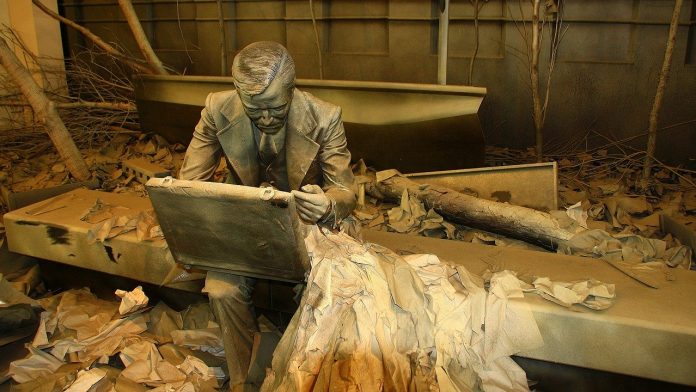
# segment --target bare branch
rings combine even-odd
[[[136,111],[137,109],[133,103],[129,102],[101,102],[79,101],[74,102],[54,102],[55,107],[59,109],[84,108],[94,108],[114,110]],[[31,106],[28,102],[12,101],[0,101],[0,106]]]
[[[312,21],[315,38],[315,43],[317,48],[317,52],[319,64],[319,75],[320,79],[323,79],[323,63],[321,47],[319,37],[314,10],[313,1],[309,0],[310,13]]]
[[[53,104],[46,96],[27,70],[23,67],[4,39],[0,38],[0,63],[31,105],[40,122],[46,126],[46,130],[49,136],[68,169],[76,179],[83,181],[90,178],[90,173],[86,164],[64,124],[60,118]]]
[[[642,186],[645,191],[650,179],[652,160],[656,158],[654,156],[656,145],[657,128],[658,122],[658,117],[664,95],[667,79],[671,66],[673,52],[675,44],[679,18],[683,2],[683,0],[675,0],[674,8],[670,25],[662,67],[660,71],[656,93],[649,117],[648,139],[645,160],[643,165],[642,182]]]
[[[162,63],[152,48],[147,37],[144,32],[141,24],[130,0],[119,0],[118,2],[121,9],[132,32],[136,42],[142,54],[154,72],[160,75],[167,75],[168,73],[165,69]]]
[[[38,0],[32,0],[33,4],[35,5],[45,13],[55,19],[80,32],[96,45],[106,52],[108,54],[118,59],[133,69],[140,73],[151,74],[155,72],[146,66],[141,64],[130,58],[114,47],[106,42],[86,28],[54,12],[48,8]]]

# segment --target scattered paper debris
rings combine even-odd
[[[68,291],[37,301],[44,309],[34,340],[29,346],[29,357],[11,363],[11,376],[18,382],[17,391],[41,391],[45,384],[50,390],[83,391],[139,391],[154,388],[163,391],[211,392],[222,386],[227,378],[225,360],[220,328],[213,320],[213,316],[208,303],[194,305],[181,312],[176,312],[161,302],[150,311],[141,311],[148,301],[140,286],[132,291],[117,290],[122,299],[121,303],[99,299],[86,289]],[[206,344],[211,352],[215,352],[218,356],[174,344],[172,334],[185,337],[184,342],[194,341],[198,344]],[[119,369],[109,366],[116,355],[125,368]],[[186,327],[205,328],[186,332]]]
[[[689,269],[691,265],[691,249],[682,245],[675,246],[668,251],[666,247],[666,242],[662,240],[646,238],[632,234],[621,234],[613,235],[603,230],[596,229],[583,231],[575,235],[569,240],[558,248],[559,253],[580,255],[590,257],[595,257],[613,261],[622,261],[634,263],[646,263],[656,261],[661,261],[672,267],[681,267]]]

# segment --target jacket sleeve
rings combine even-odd
[[[341,115],[341,108],[337,106],[331,114],[331,120],[321,143],[318,159],[323,173],[324,190],[331,203],[331,209],[322,222],[335,225],[350,214],[355,206],[357,193],[353,175],[350,165],[351,155],[347,148],[347,143]]]
[[[206,103],[204,108],[201,113],[201,118],[195,128],[192,139],[187,149],[179,174],[179,179],[208,181],[212,179],[222,156],[222,148],[217,137],[217,128],[212,113],[212,94],[209,94],[206,99]]]

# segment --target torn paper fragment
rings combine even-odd
[[[149,361],[143,360],[137,360],[123,370],[121,376],[135,382],[152,386],[156,386],[164,384],[182,382],[186,380],[185,374],[168,362],[164,360]]]
[[[123,315],[134,312],[147,306],[149,299],[143,291],[141,286],[137,286],[136,288],[131,291],[117,290],[115,292],[116,295],[121,298],[121,302],[119,308],[119,313]]]
[[[64,363],[52,355],[28,345],[26,347],[29,351],[29,355],[25,358],[11,362],[8,374],[12,377],[13,380],[19,383],[24,383],[35,379],[41,377],[47,376],[51,374],[64,364]]]
[[[612,300],[615,296],[615,284],[606,284],[593,279],[568,282],[552,281],[547,277],[538,277],[532,282],[533,288],[526,289],[527,292],[534,292],[546,299],[566,307],[570,307],[575,304],[579,304],[595,310],[602,310],[611,306],[613,302]]]
[[[401,198],[400,205],[401,206],[393,208],[388,211],[389,222],[389,226],[396,231],[402,233],[410,232],[416,230],[420,225],[422,220],[426,213],[422,203],[417,198],[409,196],[408,191],[405,189]]]
[[[68,388],[63,391],[68,392],[86,392],[91,391],[93,387],[101,381],[105,379],[106,375],[106,371],[102,369],[98,368],[94,368],[86,371],[85,370],[78,372],[77,378]]]
[[[162,358],[156,346],[153,342],[146,340],[139,340],[123,348],[119,354],[119,357],[126,367],[137,361],[143,361],[150,362],[155,364],[162,359]]]
[[[571,206],[566,209],[566,214],[583,228],[588,229],[587,221],[588,217],[588,212],[584,210],[582,206],[582,202],[578,202]]]
[[[169,307],[164,302],[160,302],[149,312],[150,320],[148,331],[160,344],[172,342],[171,333],[173,331],[183,329],[183,320],[180,313],[175,311]]]
[[[171,332],[171,336],[174,344],[197,350],[200,350],[221,357],[225,355],[224,347],[219,326],[218,328],[212,328],[192,330],[176,330]]]
[[[375,181],[378,183],[382,182],[390,178],[401,174],[398,170],[394,169],[387,169],[389,170],[385,170],[377,172]]]
[[[151,210],[144,211],[139,214],[137,218],[136,231],[136,235],[139,241],[149,241],[153,240],[157,238],[163,238],[162,232],[155,214],[153,209],[149,209]]]
[[[220,367],[210,367],[204,363],[201,359],[193,356],[187,356],[181,364],[177,366],[187,377],[188,379],[195,380],[196,385],[197,384],[205,383],[213,387],[218,387],[218,380],[224,381],[227,377]]]
[[[0,305],[4,306],[22,303],[31,305],[35,307],[40,307],[39,303],[35,300],[27,296],[23,293],[18,291],[13,287],[11,283],[7,281],[0,272]]]

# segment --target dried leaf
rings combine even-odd
[[[62,173],[66,171],[66,167],[65,164],[61,163],[56,163],[51,167],[51,171],[55,173]]]

